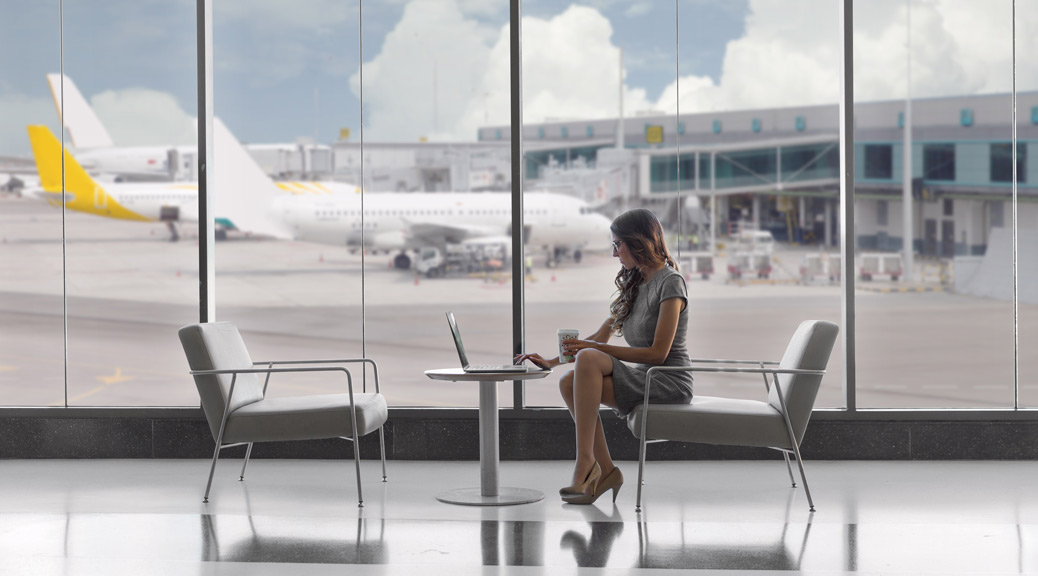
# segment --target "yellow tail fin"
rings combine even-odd
[[[64,149],[64,177],[65,206],[69,209],[102,216],[133,220],[150,220],[125,208],[107,193],[81,166],[68,151]],[[62,194],[62,145],[46,126],[28,126],[28,132],[40,179],[41,187],[48,193]]]

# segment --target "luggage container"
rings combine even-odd
[[[841,278],[841,256],[838,254],[817,253],[813,254],[806,254],[802,257],[799,271],[800,273],[800,280],[802,284],[812,283],[819,279],[833,283],[839,282]]]
[[[714,271],[714,257],[712,253],[706,252],[693,252],[685,257],[682,265],[682,269],[685,274],[689,276],[696,275],[700,276],[703,280],[709,280]]]
[[[859,263],[858,267],[861,280],[866,281],[870,281],[877,278],[888,278],[892,281],[898,281],[903,274],[901,254],[889,253],[861,253],[858,259]]]
[[[758,252],[747,252],[737,251],[729,255],[727,264],[730,279],[740,279],[744,276],[756,275],[757,278],[768,279],[772,271],[772,256],[770,252],[756,251]]]

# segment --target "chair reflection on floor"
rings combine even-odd
[[[389,562],[388,548],[385,539],[385,519],[345,518],[288,518],[276,515],[254,515],[247,485],[241,484],[246,513],[242,516],[223,514],[201,514],[202,548],[201,557],[202,561],[352,564],[385,564]],[[384,510],[385,495],[383,490],[381,506]]]
[[[258,520],[252,516],[240,517],[224,514],[220,515],[202,514],[201,518],[202,540],[203,544],[201,556],[202,561],[345,564],[387,564],[388,558],[384,519],[320,519],[315,527],[314,518],[306,519],[303,526],[294,526],[286,523],[285,518],[262,517]],[[346,536],[346,527],[356,523],[355,535]],[[271,526],[259,528],[267,520],[271,520]],[[342,536],[336,539],[336,532]]]
[[[789,511],[794,496],[791,490],[787,503],[786,518],[778,535],[769,537],[768,533],[775,524],[757,522],[733,524],[680,523],[680,530],[675,530],[669,523],[653,525],[653,531],[658,537],[654,540],[650,531],[650,523],[638,520],[639,556],[638,568],[649,568],[717,570],[799,570],[806,549],[811,527],[811,521],[805,522],[799,544],[791,547],[787,540],[793,526],[789,522]],[[725,530],[730,531],[731,537],[725,538]]]
[[[563,534],[560,544],[560,548],[567,548],[571,550],[578,567],[607,567],[614,544],[624,531],[624,524],[615,503],[611,514],[607,517],[597,506],[582,507],[581,511],[590,525],[591,531],[590,537],[585,537],[584,533],[574,530],[568,530]]]

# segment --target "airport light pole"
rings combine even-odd
[[[903,115],[903,164],[902,168],[903,242],[904,262],[903,279],[907,282],[914,280],[914,241],[913,218],[914,210],[912,192],[912,137],[911,94],[911,30],[910,7],[911,0],[906,0],[906,90],[905,107]]]

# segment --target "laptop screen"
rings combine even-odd
[[[452,312],[447,312],[446,315],[459,356],[463,368],[469,365],[460,334],[456,321]]]

